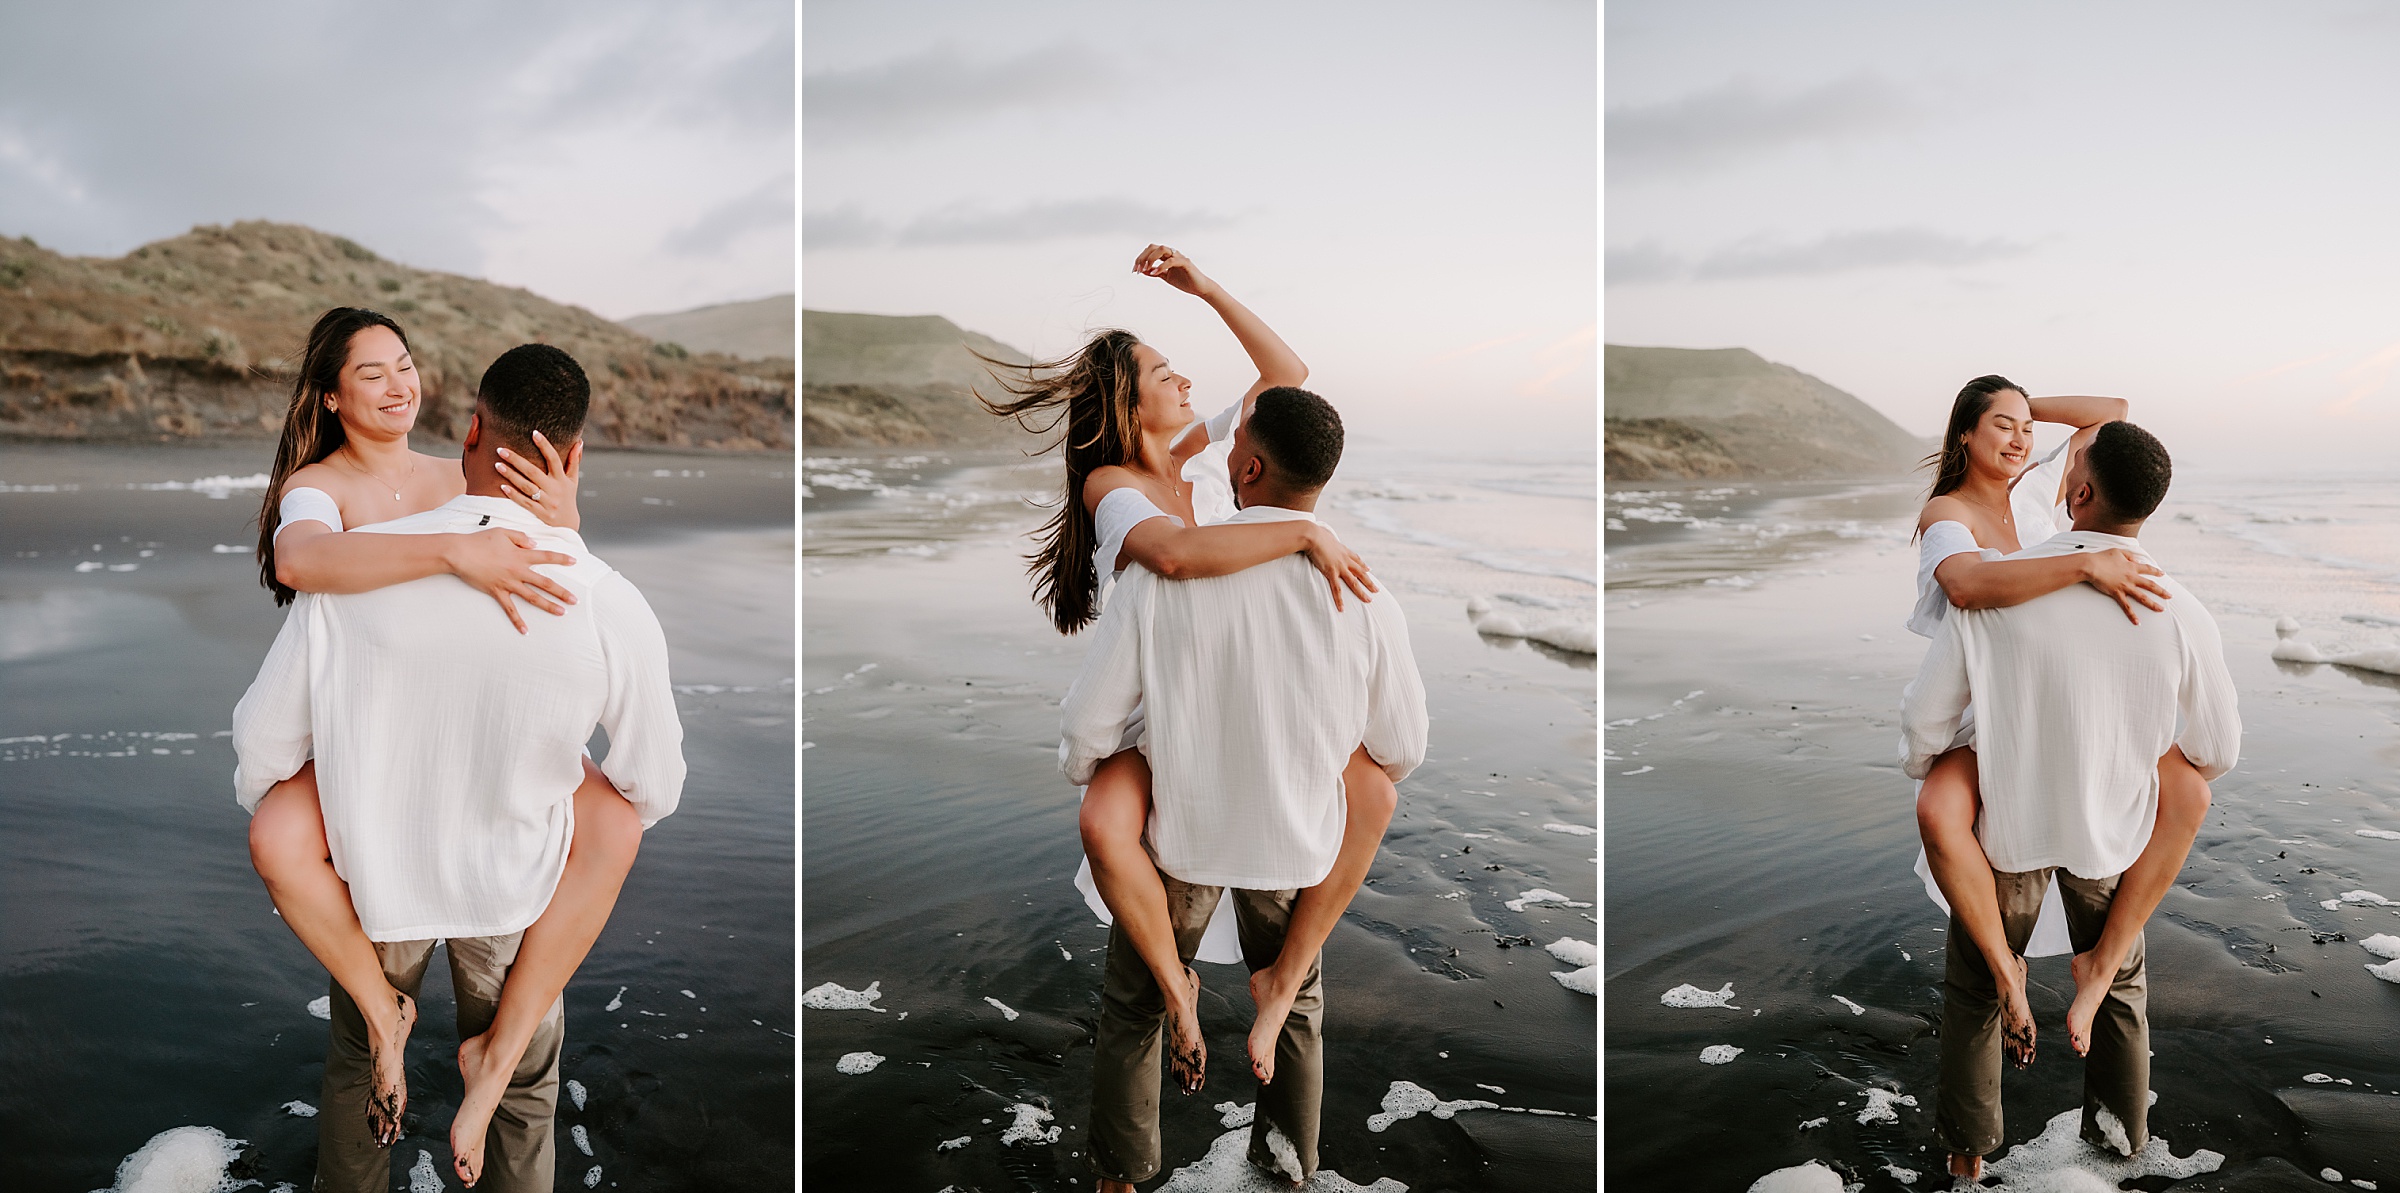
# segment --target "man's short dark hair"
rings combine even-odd
[[[1339,462],[1344,444],[1343,426],[1336,410],[1318,395],[1296,387],[1281,386],[1260,393],[1246,421],[1250,443],[1274,468],[1273,480],[1288,491],[1305,492],[1320,488],[1331,478]]]
[[[2096,493],[2111,514],[2124,523],[2146,520],[2165,497],[2171,478],[2171,460],[2165,448],[2152,434],[2133,424],[2120,421],[2101,424],[2085,453],[2086,466]]]
[[[562,449],[579,436],[589,407],[590,385],[584,372],[570,354],[547,344],[526,344],[506,351],[488,367],[478,386],[478,401],[491,427],[512,445],[534,455],[531,434],[538,430],[553,446]]]

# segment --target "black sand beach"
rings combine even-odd
[[[212,447],[0,446],[0,504],[7,528],[0,568],[0,1039],[0,1168],[8,1190],[78,1193],[108,1184],[119,1160],[162,1130],[197,1123],[251,1142],[247,1173],[265,1188],[308,1185],[316,1123],[283,1107],[317,1101],[326,1025],[306,1008],[327,991],[324,973],[278,920],[248,861],[224,728],[283,617],[254,579],[255,487],[190,485],[198,477],[246,478],[265,469],[271,444]],[[783,1188],[792,1166],[792,824],[791,457],[594,452],[584,472],[587,541],[641,587],[667,630],[691,770],[681,810],[650,832],[611,924],[568,991],[566,1076],[585,1091],[583,1107],[561,1106],[561,1185],[638,1190]],[[447,1173],[446,1129],[459,1089],[446,979],[437,965],[410,1053],[410,1134],[394,1151],[398,1187],[423,1153]]]

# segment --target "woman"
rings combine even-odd
[[[493,597],[520,632],[526,629],[515,600],[557,615],[574,596],[533,566],[573,564],[573,556],[535,549],[519,532],[499,528],[471,534],[384,535],[343,530],[429,510],[465,492],[458,462],[412,451],[406,442],[419,408],[419,382],[403,330],[387,316],[359,308],[335,308],[320,318],[309,336],[260,516],[259,576],[281,606],[296,592],[355,593],[446,572]],[[526,930],[488,1031],[461,1044],[459,1061],[466,1088],[450,1134],[455,1168],[470,1187],[479,1179],[485,1128],[539,1023],[599,934],[640,842],[639,815],[586,758],[584,783],[574,792],[573,840],[563,876],[542,916]],[[377,1140],[386,1146],[400,1139],[406,1096],[403,1050],[417,1013],[413,1001],[390,986],[330,857],[312,763],[268,791],[254,813],[249,836],[252,859],[284,920],[355,1002],[368,1025],[375,1076],[366,1116]],[[563,460],[536,432],[543,467],[503,450],[504,493],[551,525],[576,528],[580,443]]]
[[[2137,605],[2160,611],[2167,591],[2149,577],[2161,573],[2129,552],[2117,549],[2021,560],[2000,559],[2065,528],[2052,507],[2061,500],[2067,453],[2083,450],[2101,424],[2126,417],[2124,399],[2074,396],[2029,398],[2020,387],[1996,375],[1972,380],[1955,399],[1941,451],[1929,459],[1937,474],[1917,525],[1921,541],[1918,605],[1908,629],[1930,638],[1948,609],[2010,606],[2076,583],[2087,583],[2118,601],[2128,618],[2138,620]],[[2004,1045],[2019,1068],[2031,1062],[2035,1032],[2026,994],[2025,961],[2010,949],[2002,931],[1992,871],[1973,830],[1980,810],[1971,713],[1953,746],[1934,763],[1918,794],[1917,813],[1930,876],[1989,967],[2000,990]],[[2125,874],[2098,945],[2071,960],[2076,993],[2068,1015],[2070,1043],[2079,1055],[2088,1051],[2092,1019],[2148,918],[2181,867],[2210,801],[2209,788],[2176,748],[2159,762],[2160,799],[2155,828],[2146,849]],[[2054,422],[2078,428],[2067,444],[2040,463],[2028,466],[2034,422]],[[2068,951],[2055,905],[2047,906],[2027,955]]]
[[[983,404],[1044,433],[1064,422],[1065,491],[1058,511],[1036,535],[1042,546],[1030,560],[1038,599],[1062,633],[1074,633],[1095,619],[1105,578],[1136,562],[1167,580],[1222,575],[1303,551],[1327,577],[1338,609],[1345,585],[1363,602],[1376,588],[1361,559],[1313,520],[1201,526],[1185,464],[1211,443],[1224,441],[1260,392],[1305,381],[1307,367],[1275,333],[1180,253],[1154,243],[1140,253],[1133,270],[1204,300],[1221,316],[1260,372],[1239,402],[1205,423],[1196,420],[1189,405],[1190,381],[1174,372],[1163,355],[1125,330],[1103,330],[1070,357],[1017,368],[1024,376],[1005,383],[1015,400]],[[1204,1084],[1205,1046],[1197,1018],[1198,977],[1179,958],[1160,875],[1140,842],[1150,807],[1150,773],[1129,729],[1123,749],[1099,766],[1085,792],[1079,824],[1093,884],[1167,998],[1170,1071],[1187,1094]],[[1389,776],[1360,749],[1353,753],[1343,777],[1348,815],[1342,845],[1328,877],[1299,895],[1279,959],[1252,975],[1249,986],[1259,1012],[1246,1043],[1253,1070],[1262,1081],[1272,1080],[1275,1044],[1293,1002],[1331,929],[1363,880],[1397,802]],[[1036,429],[1028,416],[1054,411],[1052,421]],[[1203,474],[1222,488],[1222,475]]]

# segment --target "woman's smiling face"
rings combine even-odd
[[[383,326],[369,326],[351,336],[337,391],[325,397],[350,432],[374,438],[394,438],[408,434],[420,407],[419,377],[409,353],[398,335]]]
[[[1993,393],[1990,404],[1972,431],[1964,435],[1964,448],[1970,470],[2005,479],[2014,478],[2025,469],[2030,453],[2033,421],[2026,395],[2014,388]]]
[[[1138,370],[1136,415],[1143,430],[1176,430],[1191,422],[1194,416],[1189,407],[1190,380],[1172,371],[1164,355],[1145,344],[1137,344],[1133,351]]]

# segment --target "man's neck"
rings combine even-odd
[[[1313,514],[1322,488],[1299,494],[1291,494],[1261,486],[1239,495],[1239,506],[1244,509],[1273,507]]]
[[[507,496],[500,490],[503,480],[497,469],[495,458],[478,451],[470,451],[463,456],[461,463],[466,495],[499,498]]]
[[[2143,521],[2125,523],[2088,516],[2076,518],[2070,527],[2073,531],[2097,533],[2137,540]]]

